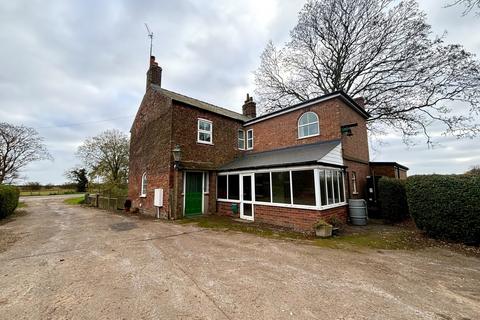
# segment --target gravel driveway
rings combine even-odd
[[[97,210],[66,205],[61,197],[33,197],[26,199],[28,214],[0,226],[0,237],[8,235],[17,237],[17,241],[0,253],[0,319],[480,319],[480,259],[461,255],[444,249],[431,249],[419,251],[387,251],[367,250],[357,251],[320,248],[291,241],[268,239],[249,234],[208,230],[193,226],[114,215]]]

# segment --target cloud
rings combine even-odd
[[[287,41],[304,1],[258,0],[232,1],[211,0],[157,1],[38,1],[17,0],[0,2],[0,71],[0,120],[37,128],[55,158],[55,162],[43,161],[30,165],[24,173],[32,181],[60,183],[64,181],[63,172],[79,162],[73,154],[84,139],[111,128],[128,131],[145,89],[145,75],[148,62],[148,41],[143,23],[147,22],[154,33],[154,53],[164,69],[163,84],[166,88],[239,111],[247,92],[253,93],[254,85],[252,73],[259,65],[259,57],[269,39],[280,45]],[[460,141],[445,139],[442,147],[430,151],[423,145],[408,150],[397,138],[386,137],[388,145],[380,147],[374,158],[378,160],[393,160],[408,164],[414,172],[461,172],[479,161],[473,154],[480,154],[479,139]],[[472,35],[472,27],[480,21],[474,16],[462,17],[460,9],[444,9],[438,1],[422,0],[420,4],[427,14],[436,34],[448,30],[447,40],[462,43],[469,50],[480,53],[480,39]]]

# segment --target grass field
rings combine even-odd
[[[57,188],[53,189],[45,189],[33,191],[31,190],[24,190],[20,192],[20,196],[39,196],[58,195],[62,195],[79,193],[72,189],[62,189]]]

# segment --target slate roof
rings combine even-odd
[[[177,93],[167,90],[156,85],[150,85],[153,89],[167,96],[173,100],[207,111],[222,115],[226,117],[235,119],[244,122],[249,120],[252,118],[247,117],[242,114],[202,101],[193,98]]]
[[[260,168],[268,168],[293,165],[313,163],[321,163],[321,159],[341,143],[341,140],[332,140],[334,141],[329,141],[290,147],[268,151],[246,154],[239,158],[219,168],[219,171],[227,171]]]

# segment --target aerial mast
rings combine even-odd
[[[147,31],[147,34],[150,39],[150,49],[149,54],[150,52],[150,58],[152,55],[153,38],[153,33],[149,28],[148,24],[146,23],[144,23]]]

